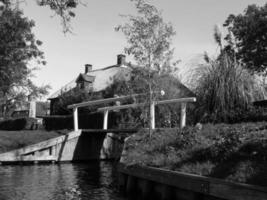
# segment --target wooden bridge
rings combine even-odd
[[[150,120],[151,128],[155,130],[155,107],[156,105],[160,105],[174,103],[181,103],[180,126],[182,129],[186,124],[186,107],[187,103],[192,102],[196,102],[196,98],[194,97],[190,97],[188,98],[182,98],[166,100],[158,101],[152,101],[150,104]],[[71,105],[68,106],[69,109],[73,109],[74,125],[74,129],[75,131],[79,130],[78,123],[78,108],[91,106],[114,102],[116,102],[137,97],[145,94],[136,94],[132,95],[124,96],[113,98],[109,98],[100,100],[90,101],[80,103]],[[131,104],[116,106],[112,106],[99,108],[98,111],[103,112],[104,112],[103,130],[108,128],[108,117],[109,111],[111,111],[138,107],[143,106],[146,104],[144,103],[138,103],[140,104],[133,103],[135,104]]]
[[[79,129],[78,124],[78,108],[107,103],[115,102],[140,96],[140,94],[135,95],[125,96],[92,101],[85,102],[68,106],[69,108],[73,109],[74,126],[74,130],[65,135],[54,138],[35,144],[1,154],[0,155],[0,163],[29,162],[34,162],[49,161],[53,162],[70,161],[82,161],[98,159],[119,159],[123,148],[123,138],[119,135],[123,134],[132,134],[137,132],[137,129],[108,129],[108,115],[110,111],[132,108],[145,105],[143,103],[104,107],[98,109],[99,112],[104,112],[103,129]],[[186,103],[197,101],[194,97],[192,98],[186,98],[157,101],[152,101],[150,105],[150,121],[152,129],[155,129],[155,106],[158,105],[172,103],[181,103],[181,119],[180,126],[184,127],[186,123]]]

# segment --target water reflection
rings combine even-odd
[[[73,199],[77,200],[81,199],[114,200],[124,200],[115,189],[115,168],[113,163],[107,162],[90,162],[92,163],[80,164],[71,164],[49,165],[14,166],[0,166],[0,200],[12,199],[13,200],[36,200],[41,199],[54,200]]]

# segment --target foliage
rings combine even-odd
[[[72,104],[79,103],[85,101],[95,100],[103,98],[101,93],[89,92],[83,89],[80,89],[77,87],[67,92],[63,92],[59,95],[57,100],[53,106],[53,111],[55,112],[51,114],[56,115],[67,115],[72,113],[72,110],[68,109],[67,106]],[[96,111],[96,107],[98,106],[89,106],[91,107],[80,108],[80,110],[83,114],[85,112],[89,113],[88,112]]]
[[[55,14],[61,17],[62,27],[63,25],[63,31],[64,33],[69,32],[71,32],[71,27],[70,22],[73,17],[75,17],[75,14],[73,10],[80,4],[82,4],[83,3],[79,0],[36,0],[37,4],[40,6],[48,6],[51,10],[55,12]],[[14,0],[0,0],[0,2],[3,2],[6,6],[10,6],[14,7],[14,4],[17,8],[19,5],[19,4],[27,0],[16,1]]]
[[[262,72],[266,73],[267,61],[266,59],[267,55],[267,3],[261,7],[254,5],[249,5],[243,14],[236,15],[230,14],[224,24],[224,26],[228,28],[229,34],[224,38],[228,43],[226,49],[231,51],[235,53],[237,58],[243,63],[245,67],[249,69],[253,72]]]
[[[267,126],[266,122],[258,123],[245,123],[229,125],[230,124],[205,124],[201,130],[195,127],[187,127],[184,129],[159,129],[154,131],[152,137],[149,137],[148,131],[144,129],[138,133],[128,138],[125,147],[126,153],[123,159],[126,165],[131,165],[135,164],[163,168],[190,173],[246,183],[266,186],[265,178],[267,159],[266,155],[267,151],[267,140],[266,136]]]
[[[43,6],[48,6],[52,10],[58,15],[61,17],[61,21],[63,26],[63,31],[64,33],[69,32],[71,32],[71,29],[70,22],[73,17],[75,17],[75,13],[74,13],[73,9],[77,7],[78,4],[80,4],[82,3],[78,0],[37,0],[38,5]]]
[[[56,130],[69,129],[73,129],[73,116],[71,115],[53,115],[51,116],[45,116],[43,119],[43,125],[46,131],[47,130]]]
[[[108,97],[136,94],[149,94],[149,84],[147,80],[150,71],[145,68],[137,67],[131,67],[131,76],[126,78],[122,77],[115,79],[112,85],[106,89],[104,97]],[[155,71],[152,71],[154,79],[152,79],[153,83],[154,98],[157,100],[172,99],[179,97],[194,96],[184,85],[182,85],[178,79],[169,74],[159,74]],[[120,111],[121,113],[121,120],[131,126],[135,123],[135,127],[148,127],[149,123],[149,118],[148,107],[149,103],[146,95],[144,95],[124,102],[120,102],[121,104],[144,103],[144,105],[142,106]],[[155,110],[156,114],[156,127],[174,127],[178,125],[180,117],[180,106],[176,104],[171,104],[169,105],[158,105]],[[166,93],[162,97],[158,92],[162,90]]]
[[[220,122],[232,123],[240,121],[240,119],[244,119],[246,115],[250,112],[252,106],[252,102],[256,100],[264,97],[265,91],[258,82],[256,76],[249,73],[249,71],[243,68],[242,64],[237,60],[236,56],[229,51],[223,44],[222,35],[219,30],[215,28],[214,36],[215,40],[220,48],[220,54],[214,59],[210,58],[206,53],[204,56],[206,63],[199,65],[199,67],[194,70],[193,81],[197,80],[197,84],[194,90],[197,96],[197,104],[195,113],[197,113],[195,121],[219,123]]]
[[[198,102],[196,108],[201,120],[215,122],[232,122],[241,117],[249,110],[252,101],[256,98],[261,96],[261,92],[253,76],[252,76],[245,70],[234,60],[226,54],[224,53],[216,60],[211,61],[202,69],[202,73],[200,76],[199,83],[195,90],[197,95]]]
[[[145,2],[144,0],[133,0],[135,4],[137,10],[138,16],[126,15],[122,15],[127,18],[129,22],[122,25],[117,26],[115,30],[120,31],[124,34],[128,42],[129,46],[125,48],[125,52],[130,55],[132,55],[139,65],[159,71],[160,70],[164,71],[164,70],[168,71],[172,65],[171,60],[172,58],[174,49],[171,49],[172,38],[175,34],[172,25],[169,23],[165,23],[163,19],[160,11],[154,6]]]
[[[145,2],[145,0],[133,0],[135,6],[138,14],[137,16],[129,15],[122,15],[127,18],[128,22],[123,25],[120,25],[115,28],[116,31],[121,31],[125,36],[129,45],[125,49],[125,53],[132,55],[139,66],[143,66],[146,70],[136,70],[136,75],[140,82],[140,83],[144,83],[142,90],[147,86],[146,94],[147,94],[146,98],[147,105],[151,105],[152,101],[156,99],[157,97],[155,92],[157,87],[156,83],[156,79],[155,75],[159,73],[170,73],[174,68],[177,62],[171,63],[172,58],[174,49],[171,49],[172,38],[175,34],[172,25],[169,23],[165,23],[163,19],[160,11],[154,6]],[[150,114],[145,113],[142,115],[150,117]],[[151,124],[149,126],[151,129]],[[140,86],[143,84],[139,84]]]
[[[38,128],[37,120],[36,119],[27,117],[28,118],[20,118],[4,120],[5,121],[0,121],[0,130],[34,130]]]
[[[41,41],[37,40],[32,32],[32,28],[34,27],[34,22],[23,16],[23,12],[17,9],[12,9],[11,7],[7,7],[2,14],[0,18],[0,97],[4,98],[6,110],[8,106],[11,106],[16,101],[27,100],[31,98],[37,98],[48,93],[49,86],[47,85],[41,87],[37,87],[30,79],[33,74],[32,73],[34,69],[29,68],[29,62],[36,61],[36,64],[45,64],[43,52],[39,50],[39,46],[43,43]]]

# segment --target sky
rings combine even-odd
[[[73,33],[64,34],[60,22],[60,18],[47,8],[37,6],[35,1],[27,1],[21,5],[25,15],[36,22],[33,31],[37,39],[41,40],[43,44],[40,50],[44,51],[47,64],[35,72],[36,76],[33,81],[38,85],[50,84],[52,88],[50,94],[58,90],[63,86],[78,76],[78,74],[84,72],[84,64],[92,64],[94,69],[100,68],[116,64],[117,55],[123,53],[124,48],[127,44],[123,34],[114,30],[116,26],[125,22],[125,19],[120,16],[122,14],[135,14],[136,12],[133,3],[129,0],[81,0],[87,5],[81,5],[75,10],[76,16],[71,22]],[[214,26],[223,24],[229,14],[237,14],[242,13],[249,4],[256,4],[260,6],[265,4],[267,0],[148,0],[162,12],[164,21],[172,23],[176,33],[173,39],[173,46],[175,49],[174,60],[183,60],[178,67],[183,68],[184,64],[196,56],[206,51],[211,55],[215,55],[218,49],[213,39]],[[130,59],[125,59],[134,62]]]

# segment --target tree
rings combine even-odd
[[[115,28],[116,31],[121,31],[125,36],[129,45],[125,49],[125,54],[132,55],[139,66],[142,66],[146,69],[139,71],[137,75],[138,79],[141,79],[144,84],[142,89],[149,95],[147,99],[150,106],[152,101],[155,97],[155,92],[157,87],[155,79],[153,77],[155,74],[169,72],[176,63],[177,62],[171,63],[172,58],[174,49],[171,48],[172,37],[175,35],[175,31],[170,23],[165,23],[163,19],[160,11],[154,6],[145,2],[144,0],[132,0],[134,3],[137,10],[138,16],[128,15],[122,15],[128,19],[128,23],[123,24],[125,25],[120,25]]]
[[[6,110],[8,106],[14,103],[14,101],[19,101],[26,100],[39,97],[47,94],[49,87],[48,85],[38,87],[32,83],[30,79],[33,75],[34,68],[30,68],[29,65],[30,62],[35,61],[37,65],[43,65],[45,64],[43,52],[39,50],[39,46],[43,43],[41,41],[37,40],[32,32],[32,28],[34,27],[34,22],[23,16],[22,11],[7,6],[0,18],[0,97],[4,98],[5,110]]]
[[[74,9],[76,8],[78,4],[82,4],[82,2],[78,0],[36,0],[37,4],[40,6],[48,6],[51,10],[55,12],[55,14],[61,17],[62,27],[63,25],[63,31],[64,33],[69,32],[71,32],[71,27],[70,22],[73,17],[75,17],[75,14],[73,10]],[[5,5],[10,7],[11,6],[15,5],[18,7],[20,3],[25,1],[27,0],[16,1],[18,0],[0,0],[1,3],[2,1]]]
[[[259,73],[264,71],[266,75],[267,61],[267,3],[261,7],[254,5],[249,5],[243,14],[235,15],[230,15],[225,22],[224,25],[228,30],[229,32],[225,38],[228,43],[227,49],[232,51],[236,53],[237,58],[243,65],[245,67],[251,71]]]
[[[163,71],[168,69],[176,63],[170,63],[173,55],[174,50],[175,49],[171,48],[172,38],[175,34],[175,31],[170,23],[165,23],[163,19],[160,11],[154,6],[147,3],[143,0],[131,0],[135,2],[135,6],[137,10],[138,16],[128,15],[121,15],[127,18],[129,22],[124,24],[125,25],[120,25],[115,28],[116,31],[120,31],[124,34],[126,38],[129,46],[125,48],[125,53],[133,56],[138,65],[143,66],[150,69],[159,70]]]
[[[71,18],[75,17],[75,13],[74,13],[73,9],[76,8],[79,3],[82,3],[78,0],[37,0],[38,5],[43,6],[48,6],[52,10],[58,15],[61,17],[61,21],[63,26],[63,31],[64,33],[69,32],[71,32],[71,28],[70,24]]]

